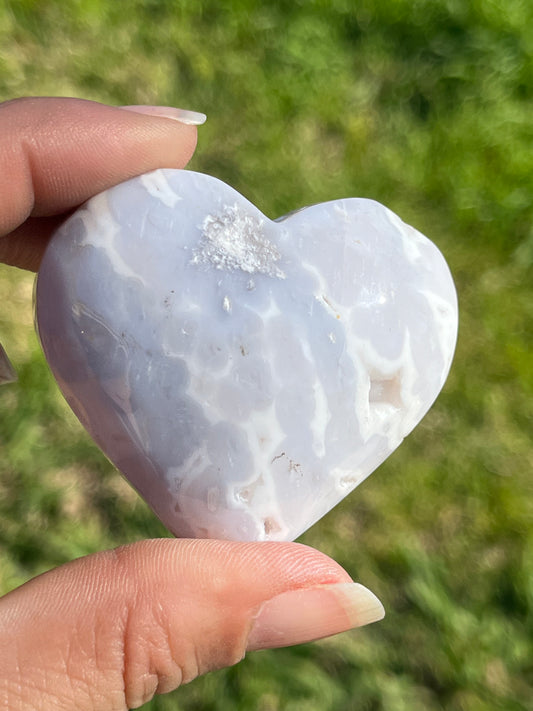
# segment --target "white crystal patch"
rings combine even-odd
[[[207,214],[202,225],[202,238],[198,247],[194,252],[192,264],[209,264],[218,269],[234,270],[238,269],[248,273],[260,273],[279,278],[285,278],[284,274],[277,265],[281,255],[274,245],[264,236],[262,227],[263,221],[241,209],[238,204],[225,206],[219,214]]]

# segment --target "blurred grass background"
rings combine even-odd
[[[0,100],[22,95],[71,95],[114,104],[167,104],[208,113],[191,167],[230,182],[272,218],[303,205],[346,196],[367,196],[382,201],[436,241],[448,259],[458,286],[461,310],[460,336],[455,362],[445,390],[426,419],[380,470],[300,540],[335,557],[351,574],[381,596],[389,615],[379,624],[312,645],[252,654],[235,668],[214,673],[144,707],[151,710],[368,711],[519,711],[533,709],[533,228],[533,4],[526,0],[281,0],[277,2],[198,0],[12,0],[0,0]],[[5,592],[38,573],[74,557],[141,538],[168,534],[88,439],[63,402],[43,360],[32,327],[32,275],[3,267],[0,272],[0,337],[19,372],[19,382],[0,389],[0,592]]]

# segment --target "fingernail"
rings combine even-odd
[[[0,343],[0,385],[1,385],[17,381],[17,376],[15,371],[9,359],[5,350]]]
[[[206,120],[206,115],[202,113],[172,107],[141,105],[127,105],[120,108],[138,113],[171,119],[187,125],[202,125]]]
[[[374,622],[383,618],[385,614],[383,606],[377,597],[368,589],[357,583],[343,583],[334,585],[326,585],[286,592],[266,601],[259,610],[248,638],[247,649],[254,650],[289,646],[307,642],[329,636]]]

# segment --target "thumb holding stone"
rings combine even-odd
[[[347,573],[331,559],[303,545],[286,543],[237,543],[220,541],[163,539],[143,542],[80,559],[38,577],[0,600],[0,707],[15,709],[122,709],[135,708],[147,702],[154,694],[167,692],[203,673],[239,662],[248,650],[286,646],[316,639],[376,621],[384,615],[381,603],[369,590],[351,581]]]

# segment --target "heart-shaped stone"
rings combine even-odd
[[[161,170],[131,180],[95,197],[75,213],[53,237],[41,265],[36,288],[37,325],[45,355],[70,406],[104,452],[147,501],[167,527],[178,536],[255,540],[293,540],[350,492],[395,449],[429,409],[446,379],[455,346],[457,326],[456,292],[447,266],[436,246],[386,208],[368,199],[345,199],[306,208],[273,222],[237,192],[213,177],[188,171]]]

